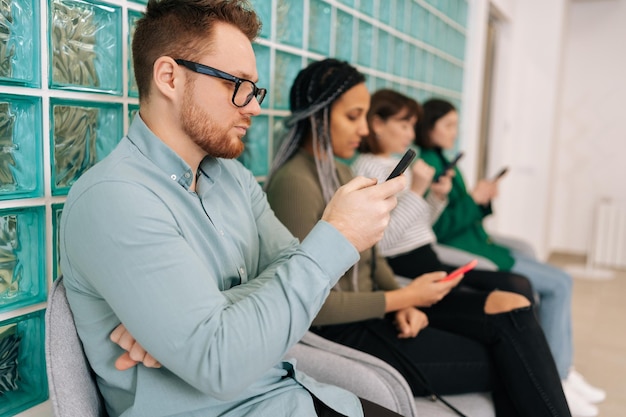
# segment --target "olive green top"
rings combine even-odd
[[[314,158],[302,149],[274,174],[267,188],[268,200],[278,219],[299,239],[303,240],[313,227],[321,218],[326,205],[318,178]],[[379,290],[392,290],[398,288],[394,275],[384,258],[379,256],[375,257],[375,273],[372,275],[372,254],[375,250],[368,250],[361,253],[356,286],[353,280],[353,268],[343,276],[330,294],[312,325],[324,325],[345,323],[383,317],[385,313],[385,303],[384,292]],[[339,183],[344,184],[354,177],[348,165],[336,161]]]

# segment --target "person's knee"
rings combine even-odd
[[[486,314],[497,314],[509,312],[517,309],[529,307],[531,304],[529,300],[522,295],[514,293],[496,290],[490,293],[485,302],[484,310]]]

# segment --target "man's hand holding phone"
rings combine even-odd
[[[406,185],[406,179],[402,176],[379,184],[376,179],[357,177],[339,188],[325,209],[321,218],[332,225],[350,241],[360,253],[371,247],[380,240],[389,221],[390,213],[397,203],[396,194],[404,189]]]

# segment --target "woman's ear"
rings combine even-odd
[[[374,115],[371,120],[370,123],[371,129],[374,133],[377,137],[384,127],[386,123],[380,116],[376,115]]]

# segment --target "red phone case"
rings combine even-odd
[[[460,267],[449,274],[441,281],[444,282],[455,279],[456,278],[460,275],[465,273],[472,269],[477,265],[478,261],[475,259]]]

